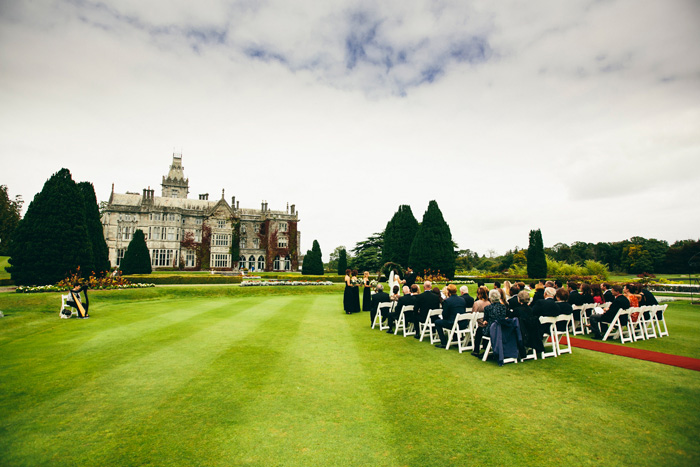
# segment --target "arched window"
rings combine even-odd
[[[249,262],[249,269],[253,270],[255,267],[255,257],[251,255],[248,260]]]
[[[284,270],[289,271],[287,270],[291,270],[291,263],[289,255],[284,258]]]
[[[246,258],[243,256],[242,255],[239,259],[239,266],[238,264],[239,269],[244,269],[246,266]]]
[[[274,270],[280,270],[280,256],[278,255],[274,258],[273,269]]]
[[[259,256],[258,259],[258,271],[264,271],[265,269],[265,261],[263,256]]]

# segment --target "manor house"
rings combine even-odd
[[[111,264],[118,267],[137,228],[144,233],[154,269],[176,268],[195,269],[269,271],[286,271],[298,269],[300,234],[297,229],[298,215],[294,205],[289,206],[283,211],[268,210],[267,202],[262,201],[260,209],[242,209],[233,196],[230,204],[224,199],[224,190],[220,200],[209,200],[209,194],[200,194],[197,199],[188,199],[189,187],[188,179],[184,177],[181,154],[173,154],[173,159],[167,176],[162,177],[160,197],[154,196],[154,190],[147,188],[141,193],[114,194],[114,185],[107,205],[103,212],[102,221]]]

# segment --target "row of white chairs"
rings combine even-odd
[[[602,339],[604,341],[610,338],[619,338],[622,343],[633,342],[652,338],[668,336],[669,334],[665,319],[665,312],[668,305],[657,305],[634,307],[618,310]],[[622,324],[622,316],[628,316],[627,321],[625,325]]]
[[[549,324],[549,332],[545,333],[545,348],[548,344],[552,349],[542,352],[541,358],[556,357],[564,353],[572,353],[569,330],[574,321],[572,315],[560,315],[556,317],[540,317],[540,324]],[[455,343],[460,354],[466,350],[474,351],[474,343],[478,325],[478,319],[483,318],[484,314],[479,312],[469,312],[458,314],[451,329],[446,330],[448,338],[446,346],[447,351]],[[433,321],[434,317],[441,317],[441,309],[432,309],[424,322],[419,323],[420,342],[428,335],[431,345],[440,341]],[[395,325],[394,335],[402,332],[404,337],[417,335],[412,322],[407,323],[404,313],[414,309],[414,305],[408,305],[403,307]],[[393,311],[396,302],[388,302],[379,304],[377,313],[372,324],[372,330],[376,327],[380,330],[385,330],[391,328],[383,323],[382,310]],[[490,337],[483,336],[482,340],[487,344],[482,360],[486,362],[492,350]],[[537,359],[537,352],[531,348],[529,354],[522,360]],[[557,326],[558,322],[565,322],[564,331],[558,331]],[[517,363],[519,359],[504,359],[504,363]],[[562,337],[566,337],[566,347],[559,344]]]

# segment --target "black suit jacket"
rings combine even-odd
[[[516,294],[507,301],[509,310],[514,310],[520,306],[519,300]]]
[[[370,310],[371,323],[373,323],[378,309],[379,304],[385,302],[390,302],[390,298],[388,293],[382,291],[374,294],[371,299],[371,312]]]
[[[417,277],[417,273],[413,272],[411,273],[407,273],[405,279],[405,284],[403,284],[407,286],[410,288],[415,282]]]
[[[456,296],[451,296],[444,300],[442,304],[442,319],[446,321],[453,322],[458,314],[466,313],[466,308],[464,300],[460,297],[455,295]]]
[[[533,304],[532,309],[532,314],[537,317],[545,316],[552,317],[557,317],[560,313],[560,309],[554,299],[542,299]]]
[[[572,305],[581,305],[583,304],[582,297],[578,291],[579,290],[572,290],[569,295],[568,303]]]
[[[409,305],[414,305],[415,307],[416,298],[415,296],[408,294],[410,295],[405,295],[400,297],[397,303],[395,310],[397,317],[399,316],[401,311],[403,307]]]
[[[571,303],[567,302],[555,302],[558,307],[560,311],[559,314],[573,314],[574,312],[573,308]]]
[[[606,312],[601,316],[601,320],[605,322],[611,323],[617,313],[621,309],[626,309],[630,307],[630,302],[622,293],[613,300],[610,306]],[[622,325],[626,325],[626,319],[621,319]]]
[[[604,298],[605,302],[613,302],[615,298],[610,290],[606,290],[603,295],[603,300]]]
[[[440,303],[440,296],[436,294],[431,291],[426,291],[416,296],[416,300],[414,310],[417,309],[419,314],[420,321],[424,321],[428,315],[429,310],[441,308]]]
[[[470,310],[473,306],[475,301],[473,297],[471,297],[467,292],[466,294],[462,294],[461,297],[464,299],[466,307]]]

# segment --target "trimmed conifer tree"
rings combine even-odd
[[[436,201],[432,200],[429,204],[410,248],[409,263],[418,275],[441,273],[449,279],[453,279],[455,270],[455,253],[450,228],[445,221]]]
[[[529,244],[527,254],[527,273],[529,278],[537,279],[538,278],[545,278],[547,275],[547,264],[544,250],[542,237],[540,229],[535,230],[531,230],[529,234]]]
[[[86,225],[93,252],[94,266],[94,272],[99,275],[109,271],[111,267],[109,259],[108,247],[104,238],[102,223],[101,223],[99,210],[93,184],[89,182],[80,182],[77,186],[81,192],[85,206]],[[92,271],[84,271],[88,274]]]
[[[146,243],[144,234],[142,230],[137,229],[134,234],[121,261],[120,268],[124,274],[150,274],[152,271],[150,254]]]
[[[341,249],[339,253],[338,260],[338,265],[337,269],[338,275],[344,275],[347,268],[347,253],[345,249]]]
[[[408,266],[411,246],[419,227],[419,225],[413,214],[410,206],[402,204],[387,225],[384,234],[384,246],[382,252],[382,263],[392,262],[397,263],[405,267]]]
[[[88,234],[83,197],[72,177],[69,170],[63,168],[49,178],[30,204],[24,217],[14,231],[10,248],[10,271],[13,282],[17,285],[46,285],[58,282],[80,267],[82,272],[88,274],[94,269],[93,249]]]
[[[311,272],[314,262],[313,256],[314,254],[311,250],[307,250],[307,251],[304,257],[302,265],[302,275],[308,275],[312,274]]]

